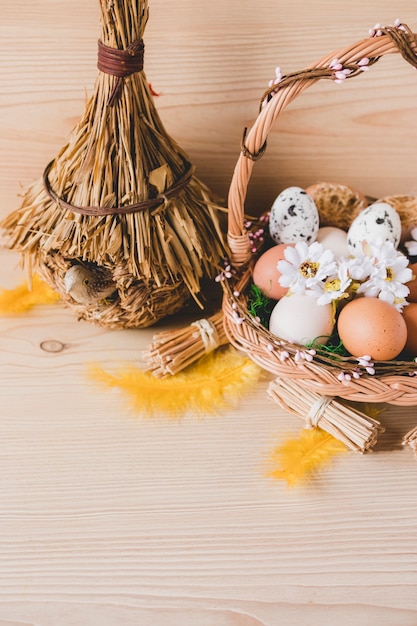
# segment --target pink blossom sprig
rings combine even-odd
[[[374,363],[371,356],[367,355],[362,356],[357,358],[358,366],[349,372],[341,371],[337,377],[339,381],[346,385],[350,383],[352,379],[359,379],[365,372],[371,376],[375,375]]]
[[[234,323],[238,325],[241,325],[244,321],[245,320],[244,316],[241,315],[238,309],[237,304],[236,307],[232,306],[233,312],[232,310],[232,315]]]
[[[365,58],[360,59],[357,64],[359,68],[361,71],[365,71],[369,70],[369,66],[370,60],[368,57],[363,57]]]
[[[335,58],[330,62],[329,67],[332,70],[335,83],[339,84],[343,84],[346,79],[353,74],[356,74],[358,70],[362,71],[366,71],[369,69],[371,60],[367,57],[364,57],[355,64],[350,64],[350,67],[346,66],[337,58]]]
[[[338,374],[337,378],[342,384],[347,385],[351,382],[352,378],[356,379],[360,378],[360,374],[358,371],[354,370],[353,372],[348,372],[342,371]]]
[[[358,357],[357,360],[359,365],[364,368],[367,373],[371,375],[375,375],[374,363],[371,356],[369,355],[363,355],[362,357]]]
[[[383,29],[382,24],[378,23],[373,26],[373,27],[369,29],[369,36],[372,37],[378,37],[383,35]],[[399,30],[403,30],[404,32],[408,32],[405,26],[398,17],[394,23],[393,27],[398,29]]]
[[[330,62],[329,67],[334,73],[334,79],[336,83],[340,84],[344,82],[347,77],[352,73],[352,70],[348,68],[345,68],[338,58],[335,58]]]
[[[280,67],[276,67],[275,70],[275,78],[270,80],[268,84],[268,86],[270,89],[276,86],[276,88],[271,90],[269,93],[268,97],[265,98],[262,103],[262,107],[264,107],[273,96],[277,93],[279,88],[278,87],[279,84],[282,80],[283,76]]]
[[[369,33],[370,37],[378,37],[382,35],[383,34],[382,29],[382,25],[378,23],[373,26],[373,27],[369,29]]]
[[[267,227],[269,219],[269,213],[265,215],[263,215],[259,218],[260,226],[257,230],[254,230],[252,221],[246,221],[244,225],[248,235],[251,251],[253,253],[257,253],[262,246],[265,240],[265,231]]]
[[[252,253],[257,253],[259,249],[262,245],[265,239],[265,231],[262,227],[254,232],[249,232],[248,236]]]
[[[236,271],[232,266],[229,260],[225,259],[224,262],[224,269],[215,277],[215,281],[218,282],[223,282],[232,278],[236,273]]]
[[[305,362],[303,361],[312,362],[314,359],[314,355],[315,357],[316,351],[313,349],[309,349],[307,350],[296,350],[294,357],[294,361],[299,364]]]

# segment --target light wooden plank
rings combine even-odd
[[[417,464],[410,450],[400,448],[401,436],[417,422],[416,409],[388,407],[382,418],[386,428],[373,455],[343,455],[305,488],[293,491],[265,477],[265,459],[273,447],[288,436],[296,435],[303,423],[266,400],[268,377],[236,408],[218,416],[148,419],[132,414],[120,393],[104,393],[88,380],[85,366],[93,360],[110,369],[125,361],[141,364],[141,353],[154,331],[110,331],[75,320],[73,313],[59,304],[39,308],[21,317],[0,318],[0,624],[137,626],[272,626],[349,625],[409,626],[417,620]],[[190,154],[200,174],[224,198],[238,152],[243,127],[255,118],[259,98],[278,64],[287,72],[302,68],[331,50],[362,37],[376,21],[392,23],[398,15],[416,29],[415,10],[410,2],[385,3],[299,2],[196,2],[153,0],[146,36],[146,72],[155,89],[164,94],[156,101],[168,129]],[[393,57],[348,85],[319,85],[294,103],[272,134],[265,158],[259,163],[247,197],[250,210],[263,211],[283,184],[307,184],[318,178],[339,179],[372,194],[415,192],[416,86],[414,72]],[[0,96],[0,215],[18,206],[18,194],[36,177],[64,142],[94,84],[98,10],[96,4],[73,0],[26,2],[17,0],[2,7],[0,50],[2,85]],[[0,252],[0,286],[11,287],[22,279],[17,255]],[[45,352],[45,342],[54,342],[62,351]]]

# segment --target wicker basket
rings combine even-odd
[[[417,404],[417,363],[407,361],[375,362],[375,375],[368,374],[365,369],[359,378],[349,377],[349,373],[357,370],[358,360],[351,357],[330,358],[326,356],[306,354],[300,346],[287,343],[274,336],[248,312],[248,298],[245,293],[251,282],[251,269],[255,260],[251,251],[250,234],[245,227],[244,201],[254,162],[264,153],[267,138],[272,126],[279,115],[290,103],[306,89],[322,78],[336,80],[344,78],[332,66],[333,59],[337,58],[343,67],[345,77],[349,79],[361,73],[364,63],[371,65],[387,54],[400,52],[404,59],[417,68],[417,37],[406,25],[398,25],[379,29],[368,38],[328,55],[315,64],[303,71],[284,76],[278,84],[271,87],[263,96],[259,115],[247,135],[234,171],[229,193],[229,203],[228,240],[232,255],[231,262],[236,271],[235,279],[222,282],[225,292],[223,303],[225,331],[231,344],[243,351],[264,369],[283,379],[292,379],[305,389],[323,396],[334,396],[360,402],[381,402],[404,406]],[[417,224],[417,214],[408,218]]]

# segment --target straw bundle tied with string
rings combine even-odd
[[[162,331],[154,335],[153,340],[143,355],[148,364],[148,371],[152,372],[155,377],[162,378],[176,374],[185,369],[207,354],[228,343],[223,326],[223,313],[220,311],[209,317],[196,320],[188,326],[173,330]]]
[[[143,36],[148,17],[147,0],[99,0],[102,32],[98,47],[98,74],[93,94],[88,102],[83,116],[70,135],[68,142],[45,169],[43,176],[27,190],[20,208],[9,215],[2,224],[7,247],[22,254],[22,262],[29,275],[38,272],[83,319],[111,327],[145,327],[181,309],[193,298],[203,308],[202,279],[217,274],[220,262],[226,255],[220,224],[220,208],[214,201],[207,187],[195,177],[194,170],[185,153],[167,133],[158,115],[143,68],[144,52]]]
[[[330,396],[325,396],[306,390],[290,379],[277,378],[270,382],[268,388],[268,396],[283,408],[305,420],[307,428],[321,428],[353,450],[361,452],[365,452],[372,449],[377,441],[378,432],[384,430],[378,421],[355,408],[347,405]]]

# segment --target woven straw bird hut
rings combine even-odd
[[[143,35],[148,18],[148,0],[100,0],[101,34],[98,44],[98,74],[92,95],[79,122],[71,132],[67,143],[46,167],[41,177],[26,191],[20,208],[9,215],[2,224],[7,247],[21,253],[23,266],[31,273],[37,273],[55,289],[80,318],[111,327],[145,327],[181,309],[193,298],[202,304],[202,278],[215,276],[226,253],[220,226],[220,209],[204,184],[196,178],[193,167],[184,151],[167,133],[156,110],[152,94],[143,69],[144,53]],[[94,276],[98,275],[115,284],[113,293],[92,303],[78,302],[67,292],[65,277],[73,265],[80,265]]]

